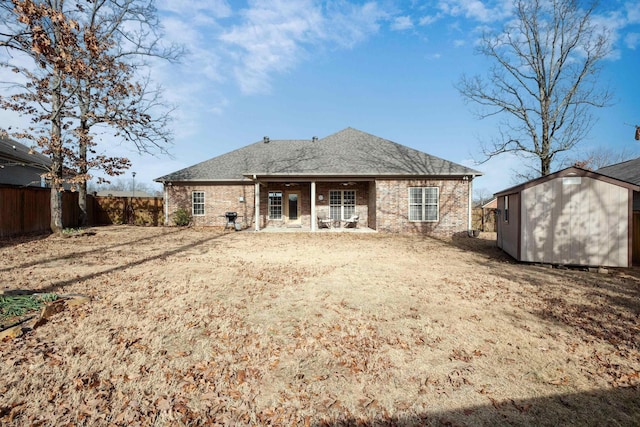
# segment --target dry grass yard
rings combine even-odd
[[[174,426],[179,425],[400,425],[640,425],[640,270],[612,270],[608,274],[516,264],[499,252],[490,238],[460,238],[448,243],[424,237],[376,234],[220,232],[211,230],[121,227],[94,228],[96,235],[67,238],[14,239],[0,242],[0,291],[10,295],[19,290],[90,295],[91,302],[59,312],[41,327],[0,343],[0,425]]]

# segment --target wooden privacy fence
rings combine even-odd
[[[7,237],[26,234],[48,233],[50,229],[50,188],[22,187],[0,185],[0,237]],[[88,225],[128,224],[156,226],[162,224],[163,214],[163,198],[97,197],[88,194],[87,199]],[[63,227],[67,228],[78,227],[80,223],[80,210],[78,206],[78,192],[63,192]]]
[[[479,230],[487,232],[496,232],[495,215],[495,209],[487,208],[482,208],[478,207],[472,209],[472,228],[475,230]]]
[[[93,209],[92,224],[97,225],[122,224],[143,225],[148,225],[157,226],[163,223],[163,198],[123,197],[101,197],[91,196],[93,203]]]

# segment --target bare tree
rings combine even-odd
[[[618,163],[624,162],[632,159],[638,157],[638,152],[628,147],[626,147],[621,150],[614,150],[609,148],[597,147],[574,157],[568,157],[562,161],[562,166],[566,167],[574,165],[587,169],[596,170],[603,167]]]
[[[0,34],[0,45],[25,55],[33,60],[34,64],[18,66],[10,59],[1,64],[24,76],[26,83],[12,86],[12,94],[0,95],[2,106],[31,117],[33,125],[26,130],[11,133],[15,137],[30,140],[52,159],[53,165],[47,177],[52,188],[51,214],[51,229],[55,232],[62,230],[62,215],[61,192],[65,181],[80,189],[80,203],[86,222],[86,181],[90,178],[89,170],[100,168],[109,175],[118,175],[130,166],[129,159],[106,156],[97,152],[91,129],[96,124],[108,126],[116,136],[133,143],[139,151],[150,152],[154,147],[164,150],[172,138],[167,126],[170,112],[162,104],[159,90],[151,88],[148,79],[138,77],[135,72],[144,64],[144,60],[127,62],[127,58],[168,55],[178,51],[172,48],[165,50],[161,49],[157,38],[147,39],[150,34],[157,34],[147,28],[155,22],[144,14],[154,12],[153,1],[124,0],[120,1],[58,0],[4,0],[0,4],[4,27]]]
[[[161,190],[156,189],[152,184],[134,181],[121,178],[117,178],[108,183],[103,182],[99,184],[92,182],[88,183],[88,192],[109,191],[135,191],[136,194],[141,193],[145,193],[151,195],[161,194]]]
[[[473,202],[474,206],[481,206],[490,201],[493,199],[493,193],[491,193],[488,189],[484,188],[476,188],[478,189],[474,189],[473,196]]]
[[[478,104],[477,115],[481,118],[500,116],[499,136],[481,147],[485,160],[509,152],[540,161],[539,175],[550,174],[552,162],[558,153],[572,150],[589,132],[593,124],[591,107],[605,107],[610,99],[609,90],[599,86],[598,76],[601,61],[610,51],[608,34],[593,23],[593,15],[597,5],[595,1],[583,9],[577,0],[517,0],[514,7],[515,15],[499,34],[484,33],[478,48],[479,52],[493,62],[487,78],[462,76],[456,87],[466,100]]]
[[[22,139],[29,139],[42,150],[43,154],[51,156],[52,164],[46,176],[51,186],[51,229],[55,232],[62,231],[62,193],[64,180],[65,160],[72,152],[69,141],[64,132],[70,125],[65,119],[71,96],[66,84],[74,75],[83,71],[83,65],[74,61],[74,52],[79,49],[77,23],[64,14],[64,0],[51,0],[40,2],[29,0],[4,0],[0,4],[3,21],[3,31],[0,35],[0,46],[29,56],[34,62],[33,71],[10,63],[2,63],[17,73],[22,73],[27,81],[22,87],[23,91],[0,98],[2,107],[12,110],[31,117],[32,126],[25,130],[13,133],[12,136]]]
[[[84,44],[100,46],[109,53],[103,57],[87,56],[80,58],[93,73],[73,82],[78,102],[77,116],[79,120],[78,132],[80,161],[78,171],[79,176],[86,177],[79,184],[79,203],[82,225],[86,224],[86,207],[87,181],[90,169],[101,168],[109,175],[119,174],[118,165],[109,164],[99,156],[90,159],[93,145],[91,130],[95,125],[106,125],[115,132],[115,136],[134,144],[139,152],[151,153],[155,151],[165,152],[172,139],[172,133],[168,127],[171,109],[163,102],[161,88],[151,86],[148,76],[140,78],[135,73],[146,66],[146,58],[153,57],[171,61],[177,60],[183,51],[175,45],[164,47],[162,43],[154,0],[102,0],[93,2],[77,14],[81,26],[88,29],[93,38],[84,38]],[[105,66],[105,57],[109,59],[109,66]]]

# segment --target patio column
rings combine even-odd
[[[254,194],[255,216],[255,231],[260,231],[260,226],[259,222],[260,214],[260,183],[257,181],[255,181],[254,186]]]
[[[317,217],[316,212],[316,182],[312,180],[311,185],[311,230],[312,232],[316,231],[316,221]]]

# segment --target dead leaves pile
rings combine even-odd
[[[468,419],[469,424],[518,423],[545,407],[549,400],[517,399],[504,392],[504,383],[520,381],[548,394],[578,391],[576,376],[590,386],[635,390],[639,387],[638,313],[606,305],[601,294],[592,294],[593,304],[572,300],[570,295],[523,279],[516,285],[507,278],[486,274],[490,279],[480,280],[473,271],[431,280],[402,276],[411,294],[400,308],[389,304],[380,290],[385,313],[366,307],[347,293],[322,296],[301,292],[339,270],[338,264],[326,265],[257,261],[258,256],[234,257],[225,265],[218,250],[215,264],[204,247],[200,253],[160,260],[150,268],[201,269],[187,274],[193,288],[164,286],[152,271],[122,271],[98,277],[90,284],[98,289],[117,286],[120,298],[104,302],[106,313],[129,313],[132,319],[122,324],[94,325],[92,340],[103,340],[108,350],[102,355],[81,341],[54,339],[56,322],[80,325],[93,321],[88,309],[73,310],[23,340],[0,344],[3,373],[17,373],[0,382],[0,425],[193,425],[360,425],[429,424],[458,425]],[[511,346],[498,353],[497,347],[539,339],[541,360],[549,356],[549,370],[536,372],[537,377],[510,376],[486,366],[502,364],[511,375],[528,361]],[[4,274],[20,283],[34,267],[25,265]],[[488,317],[496,307],[517,315]],[[563,367],[555,367],[560,355],[572,361]],[[144,329],[137,320],[163,326]],[[546,330],[526,321],[551,324]],[[505,329],[491,329],[496,318]],[[22,385],[22,397],[10,392]],[[226,283],[217,282],[216,274],[224,275]],[[383,240],[380,244],[395,245],[395,240]],[[128,254],[118,251],[112,255],[124,258]],[[121,285],[135,283],[141,290]],[[446,312],[430,299],[447,306]],[[445,298],[438,300],[435,293],[443,293]],[[206,292],[196,288],[210,286]],[[389,253],[400,252],[391,246]]]

